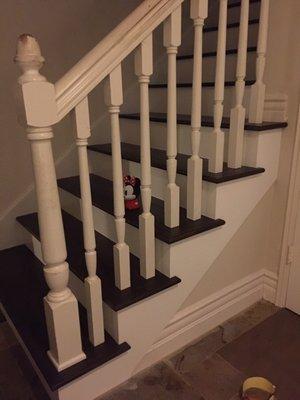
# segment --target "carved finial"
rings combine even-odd
[[[17,52],[14,60],[19,66],[23,73],[23,74],[20,78],[20,82],[22,83],[39,80],[40,81],[44,81],[47,79],[41,75],[40,75],[39,71],[43,65],[45,61],[41,54],[40,46],[37,41],[32,35],[28,34],[23,34],[19,36],[17,47]]]

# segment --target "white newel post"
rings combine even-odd
[[[243,143],[244,135],[245,113],[245,109],[243,106],[243,102],[245,87],[245,81],[247,61],[248,22],[249,18],[249,0],[242,0],[241,6],[239,36],[236,75],[235,92],[236,100],[236,104],[234,108],[232,108],[230,116],[230,132],[229,137],[228,160],[228,166],[231,168],[240,168],[242,165]]]
[[[151,212],[151,198],[152,194],[151,187],[151,157],[150,134],[149,105],[149,87],[150,77],[153,72],[152,33],[140,44],[135,53],[135,73],[138,77],[140,90],[140,133],[141,171],[141,195],[143,208],[143,212],[139,217],[140,253],[140,272],[143,277],[147,279],[155,276],[155,236],[154,217]]]
[[[88,159],[87,151],[88,139],[91,135],[89,114],[88,99],[86,98],[75,107],[76,131],[76,143],[78,151],[81,199],[81,211],[83,227],[83,233],[85,253],[85,258],[88,274],[85,280],[85,294],[88,319],[89,337],[92,344],[96,346],[105,341],[104,333],[101,280],[97,275],[97,257],[95,235],[92,206],[92,202],[90,181]]]
[[[224,88],[225,80],[225,71],[226,49],[227,16],[227,0],[219,0],[219,11],[218,34],[217,52],[216,61],[215,82],[214,105],[214,129],[211,136],[211,156],[209,160],[209,172],[218,173],[223,171],[224,147],[224,133],[221,129],[221,126],[223,114]]]
[[[249,117],[249,122],[254,123],[261,123],[263,120],[263,115],[265,96],[265,91],[266,87],[263,81],[264,72],[265,66],[265,61],[267,45],[268,30],[269,10],[269,0],[261,0],[259,27],[257,50],[256,69],[256,81],[254,85],[252,85],[250,94]]]
[[[112,158],[113,180],[114,202],[114,208],[117,242],[114,246],[114,260],[115,282],[116,286],[121,290],[130,287],[130,263],[129,248],[125,241],[125,212],[123,188],[122,158],[121,151],[119,117],[120,107],[123,102],[121,65],[118,65],[110,74],[106,79],[105,86],[105,102],[109,110],[111,121]]]
[[[53,136],[52,127],[57,121],[57,113],[54,86],[38,73],[44,62],[39,46],[34,37],[25,34],[20,36],[15,60],[24,74],[19,78],[25,110],[24,110],[27,122],[27,136],[31,145],[33,167],[35,182],[38,211],[39,226],[43,258],[45,264],[44,271],[46,281],[50,289],[49,293],[44,299],[44,303],[50,350],[47,352],[58,372],[84,359],[85,355],[82,350],[80,327],[79,323],[78,304],[76,298],[68,287],[69,271],[69,264],[65,261],[67,256],[64,232],[51,142]]]
[[[176,83],[176,63],[177,49],[181,42],[181,5],[164,21],[164,45],[167,49],[168,61],[168,68],[167,119],[167,167],[168,183],[165,192],[165,208],[164,213],[165,221],[165,225],[171,228],[175,227],[179,225],[179,187],[175,184],[176,180],[177,162],[176,158],[177,154],[177,99],[176,94],[177,90]]]
[[[193,74],[192,99],[191,122],[191,134],[192,156],[188,159],[187,172],[187,217],[193,220],[201,219],[202,180],[202,160],[199,156],[201,136],[201,111],[202,89],[202,52],[203,30],[204,21],[207,17],[208,9],[208,0],[191,0],[190,16],[194,23],[194,41]]]

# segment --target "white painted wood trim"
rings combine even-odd
[[[59,119],[61,119],[82,100],[132,52],[141,42],[183,2],[183,0],[146,0],[139,6],[73,67],[61,78],[55,84],[56,97]]]
[[[289,187],[288,200],[285,221],[282,243],[281,250],[281,255],[279,269],[279,275],[278,286],[276,296],[276,305],[283,307],[286,305],[286,301],[290,271],[290,263],[287,257],[289,246],[293,244],[293,242],[295,231],[295,221],[296,221],[298,197],[300,189],[299,163],[300,161],[300,107],[299,105],[298,113],[298,117],[295,138],[290,178]]]
[[[140,371],[159,361],[163,358],[179,350],[208,333],[211,330],[241,312],[261,299],[266,299],[274,304],[277,284],[277,275],[271,271],[263,269],[253,273],[206,298],[178,312],[164,330],[159,338],[151,347],[138,367],[135,372]]]

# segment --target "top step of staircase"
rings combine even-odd
[[[176,277],[169,278],[156,270],[156,276],[147,280],[139,275],[139,259],[133,255],[130,255],[131,277],[131,287],[125,290],[120,290],[115,286],[113,252],[113,242],[99,233],[95,231],[97,254],[97,275],[101,278],[103,301],[115,311],[121,310],[161,291],[180,283],[180,279]],[[71,271],[83,282],[87,275],[83,238],[83,231],[82,222],[63,210],[62,213],[67,249],[67,260]],[[25,215],[17,218],[18,222],[35,237],[40,240],[38,221],[37,213]]]
[[[19,339],[26,348],[52,391],[56,390],[129,350],[130,346],[126,343],[118,344],[106,333],[105,342],[95,347],[90,344],[88,337],[88,330],[85,309],[79,305],[79,310],[82,340],[83,350],[88,358],[60,372],[56,370],[47,355],[48,345],[48,339],[44,313],[43,300],[48,291],[43,272],[43,265],[31,252],[26,246],[23,245],[0,251],[0,300],[2,309],[9,322],[13,327]]]
[[[262,131],[278,129],[287,127],[287,122],[271,122],[265,121],[261,123],[251,123],[246,120],[245,125],[245,131]],[[167,123],[167,113],[150,112],[150,121],[154,122],[158,122]],[[177,114],[177,123],[184,125],[191,125],[191,116],[187,114]],[[213,116],[202,116],[201,126],[206,127],[213,127],[214,125]],[[140,113],[129,113],[127,114],[120,114],[120,117],[125,119],[140,120]],[[222,121],[221,128],[225,129],[229,129],[230,125],[230,117],[223,117]]]

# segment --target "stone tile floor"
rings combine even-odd
[[[239,388],[246,375],[227,360],[219,353],[223,348],[232,343],[254,327],[279,311],[273,304],[262,301],[218,327],[200,340],[167,359],[135,376],[123,385],[102,397],[103,400],[232,400],[238,399]],[[22,350],[15,340],[6,322],[1,322],[0,327],[0,400],[48,400],[47,395]]]

